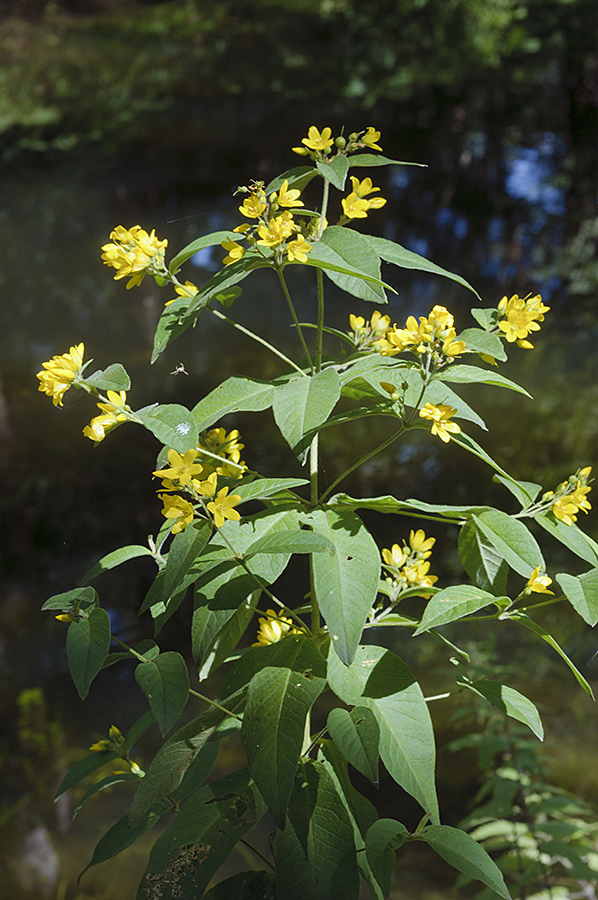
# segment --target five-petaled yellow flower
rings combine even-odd
[[[70,348],[69,352],[59,356],[55,356],[49,361],[41,364],[45,370],[40,372],[35,376],[41,381],[38,390],[44,392],[51,397],[55,406],[62,405],[63,396],[71,385],[75,377],[81,371],[85,344],[81,343]]]
[[[89,424],[83,430],[83,435],[97,443],[105,439],[106,433],[110,431],[120,423],[127,420],[127,415],[122,411],[126,404],[126,391],[116,392],[108,389],[107,396],[110,403],[98,403],[97,406],[101,410],[102,415],[94,417]]]
[[[368,126],[366,133],[360,137],[360,142],[365,145],[369,149],[373,149],[381,151],[383,150],[377,143],[381,136],[381,132],[375,130],[372,126]]]
[[[300,233],[297,237],[286,245],[289,261],[306,262],[307,258],[306,254],[313,248],[304,238]]]
[[[172,449],[168,449],[167,456],[171,468],[165,468],[152,473],[161,478],[170,480],[180,486],[184,486],[190,482],[194,476],[200,474],[203,470],[203,465],[195,461],[198,454],[198,449],[190,449],[183,455]]]
[[[537,566],[531,574],[527,582],[525,590],[527,592],[534,592],[554,595],[553,594],[555,593],[547,588],[552,582],[551,578],[544,574],[540,575],[540,566]]]
[[[194,509],[191,503],[185,499],[177,495],[159,494],[158,497],[164,503],[162,513],[166,518],[175,520],[171,530],[174,535],[180,532],[193,521]]]
[[[277,193],[275,192],[270,195],[271,202],[276,202],[278,206],[291,208],[304,206],[304,202],[299,199],[301,192],[297,189],[288,189],[288,179],[285,179]]]
[[[228,496],[228,487],[224,487],[219,491],[214,500],[207,504],[207,509],[213,514],[216,527],[219,528],[223,525],[226,519],[237,521],[241,518],[240,513],[234,507],[242,500],[241,496],[235,494]]]
[[[166,301],[165,306],[167,306],[174,302],[181,297],[192,299],[198,293],[198,289],[191,281],[186,281],[184,285],[175,285],[175,290],[178,296],[168,301]]]
[[[331,147],[333,143],[331,128],[327,127],[324,128],[321,133],[316,126],[310,126],[308,133],[308,137],[302,139],[302,142],[305,146],[314,151],[324,151]]]
[[[457,423],[449,421],[452,416],[458,411],[445,404],[441,404],[435,405],[428,402],[419,412],[419,416],[433,421],[431,432],[439,437],[443,442],[448,443],[450,440],[450,434],[456,434],[461,432],[461,428]]]
[[[294,628],[292,621],[289,617],[281,616],[277,615],[274,610],[268,609],[265,617],[260,617],[259,620],[260,627],[257,636],[257,640],[252,646],[266,646],[279,641],[284,637],[290,634],[300,634],[299,630]]]

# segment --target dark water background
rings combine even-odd
[[[87,397],[70,392],[59,410],[36,388],[40,363],[82,340],[98,367],[121,361],[132,375],[131,403],[135,408],[156,400],[192,405],[222,379],[235,373],[264,378],[281,371],[275,359],[206,314],[150,368],[152,333],[167,295],[148,279],[130,292],[101,264],[100,249],[114,226],[139,224],[169,240],[170,256],[194,237],[241,222],[233,190],[253,178],[267,179],[298,162],[290,151],[313,124],[348,130],[377,127],[386,156],[427,163],[428,168],[374,169],[370,174],[389,204],[370,215],[363,228],[392,239],[469,279],[491,307],[505,294],[539,292],[551,309],[531,351],[514,349],[503,373],[524,385],[536,400],[493,388],[468,390],[468,399],[487,421],[489,434],[473,434],[512,475],[552,487],[580,466],[597,465],[598,324],[591,225],[596,215],[597,82],[587,45],[562,53],[560,68],[535,57],[528,84],[516,75],[526,62],[523,51],[470,84],[444,62],[446,78],[421,74],[429,83],[399,97],[388,88],[368,104],[352,80],[354,94],[295,96],[287,70],[282,89],[239,93],[217,86],[209,100],[175,96],[144,131],[119,143],[114,135],[63,155],[51,146],[8,154],[0,175],[0,716],[1,729],[0,898],[56,897],[60,900],[131,897],[143,854],[133,849],[127,863],[98,868],[77,888],[74,880],[101,833],[127,809],[116,793],[96,798],[71,827],[67,805],[52,807],[51,796],[66,767],[114,722],[125,730],[145,708],[128,666],[107,669],[81,704],[66,670],[64,626],[39,609],[46,597],[72,587],[96,558],[124,543],[143,543],[162,520],[151,477],[157,447],[151,435],[133,426],[121,428],[97,449],[80,433],[94,411]],[[597,803],[595,708],[549,651],[500,633],[497,647],[517,669],[516,685],[542,705],[554,779]],[[435,502],[485,501],[510,510],[510,497],[491,481],[489,471],[456,449],[418,439],[378,457],[342,486],[350,492],[416,497]],[[473,295],[444,279],[386,268],[384,275],[397,289],[386,310],[400,325],[408,314],[425,315],[436,302],[454,310],[458,328],[469,327]],[[103,577],[97,588],[119,636],[133,642],[151,634],[151,624],[135,612],[152,578],[152,564],[144,559]],[[246,282],[233,313],[263,335],[292,348],[294,337],[275,281],[260,274]],[[302,474],[272,426],[270,412],[226,421],[242,431],[249,465],[267,473]],[[551,608],[541,619],[591,682],[598,679],[596,635],[568,610]],[[386,434],[384,425],[355,426],[355,444],[334,428],[323,439],[323,464],[330,479]],[[395,644],[432,694],[446,684],[447,658],[433,642]],[[440,752],[441,795],[447,821],[458,821],[471,790],[461,766]],[[437,527],[434,571],[447,583],[461,578],[452,529]],[[368,316],[374,308],[331,291],[326,323],[345,330],[350,311]],[[316,290],[311,272],[292,271],[300,318],[313,317]],[[370,516],[368,522],[382,547],[400,541],[413,522]],[[187,609],[164,632],[161,647],[189,652]],[[199,284],[221,265],[218,250],[188,264],[183,276]],[[550,547],[549,571],[584,571],[557,545]],[[447,712],[434,708],[441,748],[451,734]],[[572,47],[582,25],[573,14],[568,26],[558,25]],[[34,874],[33,858],[46,859],[47,887]],[[259,72],[257,44],[245,56],[246,71]],[[440,897],[432,878],[420,896]],[[594,513],[581,523],[597,537]],[[293,569],[282,588],[292,592],[297,572]],[[343,60],[341,31],[331,45]],[[391,799],[383,815],[398,815]],[[172,375],[181,361],[189,375]],[[140,752],[151,758],[151,740]]]

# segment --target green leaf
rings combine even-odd
[[[348,814],[331,778],[322,763],[309,760],[301,767],[292,792],[286,825],[276,838],[277,858],[285,863],[277,866],[277,896],[286,900],[330,900],[335,897],[344,900],[357,900],[359,893],[359,879],[353,830]]]
[[[474,521],[469,520],[462,526],[459,534],[458,545],[459,556],[465,570],[475,585],[484,590],[499,596],[505,595],[507,587],[508,566],[504,559],[494,546],[476,526]]]
[[[373,167],[391,165],[403,165],[423,167],[427,167],[426,164],[402,161],[391,159],[384,156],[370,153],[358,153],[348,157],[349,167],[363,166],[366,167]]]
[[[346,178],[349,167],[349,163],[346,157],[340,154],[338,154],[329,161],[317,161],[316,164],[319,173],[335,187],[340,191],[344,190]]]
[[[205,777],[211,769],[212,749],[207,749],[218,723],[226,719],[226,714],[219,710],[212,708],[185,725],[169,738],[160,749],[152,761],[134,796],[129,815],[130,823],[133,828],[142,819],[155,804],[167,795],[173,795],[181,784],[186,772],[196,759],[200,759],[200,766],[206,766]]]
[[[498,309],[494,308],[483,308],[485,309],[472,308],[470,312],[473,318],[481,325],[484,330],[489,331],[493,329],[496,325],[500,316]]]
[[[241,732],[241,739],[247,756],[249,770],[279,828],[284,828],[286,811],[295,777],[303,743],[307,716],[313,704],[325,686],[325,680],[283,667],[265,667],[254,676],[249,685]]]
[[[327,272],[333,272],[350,277],[355,280],[363,281],[369,284],[390,290],[393,294],[397,292],[393,288],[378,277],[371,275],[348,262],[323,240],[312,243],[312,249],[304,263],[288,263],[288,265],[309,265],[323,270]],[[375,302],[386,302],[379,299]]]
[[[581,576],[576,577],[565,573],[557,574],[556,579],[567,598],[578,614],[592,627],[598,623],[598,569],[595,568]]]
[[[498,465],[474,439],[462,432],[460,433],[451,435],[451,439],[455,443],[485,462],[492,468],[506,479],[512,482],[516,485],[518,484],[509,474]]]
[[[365,622],[377,596],[381,564],[378,547],[370,534],[356,514],[348,510],[337,510],[328,508],[315,510],[303,519],[312,526],[314,531],[329,540],[334,548],[334,555],[319,552],[313,558],[314,585],[321,613],[328,627],[333,647],[341,660],[347,665],[351,663],[360,640]]]
[[[300,554],[328,552],[332,557],[335,551],[334,544],[327,538],[312,531],[299,529],[295,532],[267,535],[261,538],[248,548],[244,558],[249,559],[259,553],[296,553]]]
[[[164,570],[163,595],[163,601],[166,602],[180,587],[189,585],[188,577],[189,571],[205,547],[212,533],[212,527],[210,522],[205,521],[201,523],[194,523],[175,535],[170,546]]]
[[[86,384],[99,390],[112,390],[118,392],[127,391],[131,388],[131,383],[129,375],[121,364],[116,363],[109,366],[104,370],[99,370],[84,379]]]
[[[443,276],[457,282],[471,291],[481,300],[480,296],[474,288],[460,276],[450,272],[440,267],[416,253],[410,251],[396,243],[383,238],[375,237],[368,237],[369,242],[379,257],[388,262],[403,268],[413,269]]]
[[[244,501],[271,498],[294,499],[288,492],[295,488],[309,483],[306,479],[298,478],[256,478],[254,481],[234,486],[234,493],[240,495]]]
[[[198,252],[208,247],[219,245],[226,240],[232,240],[237,241],[239,237],[238,233],[231,230],[215,232],[198,238],[181,249],[171,261],[168,268],[171,273],[175,275],[183,264]]]
[[[324,232],[320,243],[328,247],[346,264],[359,270],[374,278],[379,282],[381,278],[380,265],[380,260],[367,238],[353,229],[336,226],[329,226]],[[379,284],[367,282],[360,278],[328,270],[326,274],[334,284],[354,297],[377,303],[387,303],[387,298],[383,287]]]
[[[99,598],[95,589],[91,587],[81,587],[55,595],[48,599],[42,606],[42,610],[54,610],[58,609],[65,612],[69,612],[73,610],[84,609],[97,606],[99,602]]]
[[[91,610],[88,617],[82,617],[78,618],[70,624],[67,634],[67,653],[69,669],[72,678],[79,695],[83,699],[87,696],[91,683],[102,667],[104,661],[108,655],[111,637],[109,616],[105,610],[97,607]]]
[[[532,504],[537,497],[542,487],[532,482],[522,481],[516,481],[510,477],[506,478],[496,473],[493,477],[493,482],[502,484],[517,498],[523,508],[526,508]]]
[[[153,554],[150,549],[141,545],[129,545],[111,552],[103,557],[91,568],[84,575],[80,583],[84,585],[91,581],[100,574],[113,568],[131,559]]]
[[[69,771],[63,779],[56,792],[54,798],[55,802],[61,795],[88,776],[119,757],[115,751],[103,751],[101,752],[93,752],[77,762]]]
[[[536,707],[529,699],[514,689],[498,682],[486,680],[479,680],[473,683],[459,680],[458,683],[488,700],[493,706],[513,718],[528,726],[541,742],[545,736],[540,716]]]
[[[114,857],[127,848],[150,829],[169,807],[164,806],[149,811],[136,825],[130,825],[129,820],[126,815],[112,826],[100,840],[96,846],[91,860],[78,876],[78,882],[88,869]]]
[[[511,900],[511,896],[507,888],[501,871],[488,854],[470,835],[459,829],[450,826],[436,825],[431,825],[418,832],[418,837],[428,843],[443,859],[460,872],[487,885],[492,890],[505,900]]]
[[[491,604],[496,604],[498,598],[494,595],[471,585],[464,584],[446,588],[435,594],[426,606],[420,625],[414,633],[414,637],[431,629],[446,624],[473,613]]]
[[[198,435],[195,421],[189,410],[179,404],[169,404],[150,407],[135,413],[141,419],[145,427],[154,434],[162,444],[183,454],[188,450],[196,448]]]
[[[575,524],[567,525],[549,513],[541,513],[535,517],[535,521],[547,532],[578,556],[595,567],[598,563],[598,545]]]
[[[392,887],[392,876],[396,860],[393,850],[401,846],[404,838],[408,833],[406,827],[395,819],[381,818],[371,825],[366,836],[366,851],[369,864],[386,897],[389,895]]]
[[[295,672],[307,673],[315,679],[324,679],[326,675],[326,663],[311,636],[301,635],[289,635],[279,642],[266,646],[251,646],[240,659],[234,662],[218,694],[218,700],[228,706],[228,697],[243,689],[257,673],[267,667],[279,667],[288,668]]]
[[[238,873],[220,882],[204,895],[204,900],[276,900],[274,873],[263,870]]]
[[[523,394],[531,399],[533,399],[529,393],[522,387],[494,371],[475,366],[463,365],[454,365],[437,375],[438,379],[445,382],[470,384],[475,383],[483,383],[506,388]]]
[[[129,752],[133,746],[155,721],[155,718],[151,710],[147,710],[134,724],[129,730],[126,736],[124,744],[124,749]]]
[[[137,895],[137,900],[148,900],[154,896],[164,900],[201,897],[218,869],[226,860],[235,845],[263,814],[263,804],[245,768],[220,778],[201,788],[191,797],[153,846],[148,864]]]
[[[140,776],[131,772],[121,772],[119,773],[114,773],[95,783],[89,788],[73,811],[72,817],[75,818],[86,800],[97,793],[109,788],[118,783],[134,781],[139,782]]]
[[[340,493],[332,496],[328,502],[328,506],[338,508],[363,509],[372,509],[382,513],[403,514],[413,516],[416,511],[436,515],[449,520],[463,521],[466,517],[474,512],[480,512],[488,507],[455,506],[439,504],[432,504],[416,500],[398,500],[392,496],[388,495],[372,498],[353,498],[346,494]]]
[[[510,620],[519,622],[537,634],[551,646],[562,658],[571,670],[576,679],[586,693],[594,700],[594,695],[592,689],[586,680],[556,641],[548,632],[522,612],[514,612],[509,614]]]
[[[538,565],[544,571],[545,565],[539,545],[528,529],[522,522],[503,512],[495,509],[489,509],[472,516],[472,520],[487,540],[511,567],[527,580],[532,572]]]
[[[311,377],[297,377],[278,387],[275,392],[273,404],[274,418],[283,436],[297,456],[301,456],[305,448],[305,436],[317,429],[326,421],[340,397],[340,384],[338,374],[334,369],[328,368]]]
[[[289,189],[294,189],[303,190],[308,183],[318,174],[316,168],[312,166],[299,166],[286,171],[269,182],[264,193],[269,194],[274,191],[278,191],[286,179]]]
[[[344,703],[354,706],[367,706],[374,713],[380,728],[380,756],[391,777],[420,803],[436,822],[439,817],[434,778],[435,758],[434,733],[428,708],[419,685],[408,666],[397,656],[385,648],[367,645],[359,647],[352,665],[346,668],[331,649],[328,659],[328,679],[331,688]]]
[[[262,591],[258,589],[248,596],[216,632],[203,655],[201,665],[198,671],[199,681],[206,680],[229,656],[234,651],[252,619],[256,608],[261,596]],[[194,619],[194,634],[197,632],[198,619]]]
[[[367,707],[356,707],[350,712],[341,708],[335,708],[328,714],[327,727],[332,739],[347,761],[352,765],[374,784],[378,785],[378,765],[379,753],[378,749],[380,730],[376,719],[372,711]]]
[[[468,349],[479,353],[483,353],[492,356],[495,360],[504,361],[508,358],[502,341],[497,334],[488,332],[484,330],[475,328],[468,328],[456,336],[456,340],[460,340],[465,341]]]
[[[274,387],[269,383],[247,378],[234,376],[223,382],[197,403],[192,412],[197,428],[200,432],[210,427],[227,413],[242,411],[263,411],[271,406],[274,394]]]
[[[190,685],[186,663],[181,655],[174,651],[168,651],[151,660],[139,664],[135,671],[135,678],[148,700],[152,711],[163,735],[168,732],[175,722],[187,702]]]

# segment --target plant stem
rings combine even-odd
[[[302,375],[308,377],[304,371],[283,353],[263,338],[231,319],[219,311],[208,306],[208,308],[213,315],[231,325],[244,334],[248,336],[268,349],[286,363]],[[311,367],[311,358],[309,361]]]
[[[322,503],[340,482],[352,472],[361,466],[389,446],[407,430],[406,426],[401,426],[401,428],[373,450],[367,453],[338,476],[334,481],[319,498],[319,502]]]
[[[323,232],[328,203],[330,183],[325,177],[324,179],[323,196],[317,238],[318,242],[321,239]]]
[[[277,267],[276,270],[286,299],[289,307],[294,324],[297,330],[302,347],[313,376],[315,371],[313,363],[299,322],[295,310],[294,305],[287,286],[281,267]]]

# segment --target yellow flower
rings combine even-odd
[[[285,212],[280,216],[270,219],[268,226],[264,225],[259,226],[258,231],[260,238],[257,242],[260,245],[272,248],[279,246],[282,243],[294,232],[295,228],[291,213]]]
[[[311,244],[308,243],[300,233],[297,237],[286,246],[289,261],[307,262],[307,254],[312,249]]]
[[[107,393],[109,403],[98,403],[97,405],[103,414],[92,419],[89,425],[83,429],[83,435],[97,443],[103,440],[108,432],[112,430],[120,423],[127,420],[127,415],[122,411],[126,406],[126,391],[117,392],[109,390]]]
[[[379,191],[381,189],[373,186],[371,178],[367,177],[360,182],[359,179],[354,176],[350,176],[353,187],[353,191],[359,199],[364,199],[368,194]],[[386,199],[379,197],[381,198],[372,198],[368,200],[368,209],[370,208],[377,209],[382,207],[387,203]]]
[[[450,440],[450,433],[456,434],[461,432],[460,426],[456,423],[448,420],[458,411],[445,404],[434,405],[428,402],[419,412],[419,416],[433,421],[431,432],[439,437],[443,442],[448,443]]]
[[[154,475],[177,482],[180,486],[184,486],[190,482],[194,475],[200,474],[203,470],[203,466],[199,463],[194,462],[198,454],[197,449],[189,449],[183,456],[173,449],[169,449],[167,453],[167,457],[171,467],[153,472]]]
[[[36,376],[40,381],[39,390],[52,397],[54,406],[62,405],[63,396],[71,385],[75,377],[81,371],[84,351],[84,343],[71,347],[68,353],[53,357],[50,361],[41,364],[46,371],[39,372]]]
[[[239,211],[245,216],[249,218],[259,218],[266,208],[267,204],[264,198],[252,195],[244,199],[243,204],[239,207]]]
[[[265,617],[260,617],[259,620],[260,627],[257,636],[257,640],[252,646],[266,646],[279,641],[284,637],[290,634],[300,634],[299,630],[293,627],[291,618],[283,616],[278,616],[274,610],[268,609]]]
[[[427,575],[431,564],[426,561],[417,561],[407,566],[405,566],[402,573],[410,587],[432,587],[439,577]],[[430,596],[422,594],[419,596]]]
[[[591,490],[591,487],[582,485],[578,481],[578,485],[573,493],[562,496],[555,500],[552,506],[552,510],[555,516],[565,524],[570,525],[576,522],[579,511],[587,512],[591,509],[591,505],[586,498],[587,493]]]
[[[382,549],[382,557],[384,562],[390,567],[400,568],[406,560],[408,555],[408,551],[405,547],[401,548],[398,544],[394,544],[390,550],[386,549]]]
[[[114,267],[117,271],[115,280],[130,276],[130,281],[126,284],[127,289],[140,284],[147,273],[160,274],[164,271],[164,250],[168,243],[166,239],[161,241],[156,238],[154,229],[150,235],[138,225],[128,230],[119,225],[109,236],[114,243],[103,245],[102,259],[106,265]]]
[[[270,202],[276,202],[278,206],[285,207],[297,207],[304,206],[303,201],[299,200],[301,192],[297,189],[288,189],[288,180],[285,179],[278,192],[270,195]]]
[[[186,281],[184,285],[175,285],[175,292],[179,296],[165,302],[165,307],[176,301],[178,297],[193,298],[198,293],[198,289],[191,281]]]
[[[223,265],[228,265],[241,259],[245,254],[246,250],[241,245],[234,241],[230,240],[226,240],[221,243],[221,246],[227,251],[227,255],[223,260]]]
[[[527,349],[533,349],[533,345],[526,339],[531,332],[540,330],[539,322],[544,321],[544,314],[551,309],[544,305],[540,295],[523,299],[516,295],[510,298],[503,297],[498,305],[498,310],[505,317],[497,325],[509,343],[517,342],[518,346]]]
[[[416,531],[410,530],[409,543],[412,551],[418,555],[421,559],[427,559],[431,554],[431,549],[436,541],[434,537],[426,538],[425,532],[420,528]]]
[[[324,128],[321,133],[315,126],[310,126],[308,133],[308,137],[302,139],[302,142],[305,146],[314,151],[324,151],[331,147],[333,143],[331,128],[327,127]]]
[[[360,143],[364,144],[367,148],[382,151],[382,148],[377,143],[381,136],[381,132],[375,130],[372,126],[368,126],[366,133],[360,138]]]
[[[342,204],[344,215],[350,219],[367,217],[367,211],[370,207],[370,202],[363,198],[359,198],[355,192],[351,192],[346,198],[342,198],[341,202]]]
[[[164,505],[161,513],[167,518],[176,520],[171,530],[173,534],[179,533],[189,524],[193,521],[194,509],[191,503],[185,499],[177,495],[172,496],[168,494],[159,494],[158,496]]]
[[[199,495],[203,497],[213,497],[216,492],[217,486],[217,472],[213,472],[203,481],[193,480],[192,485]]]
[[[214,516],[214,521],[217,528],[221,527],[227,519],[238,521],[241,517],[239,512],[233,508],[242,500],[241,496],[234,494],[227,498],[228,491],[228,487],[224,487],[218,493],[214,500],[207,504],[207,508]]]
[[[533,592],[549,594],[553,595],[554,593],[547,588],[552,583],[552,579],[546,575],[540,575],[539,572],[540,567],[538,566],[532,572],[527,582],[525,590],[526,593]]]

